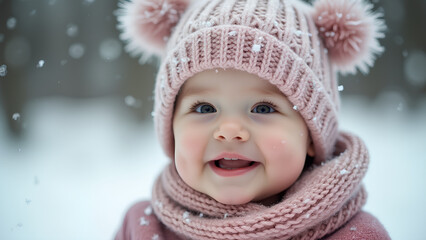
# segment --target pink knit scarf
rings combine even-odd
[[[218,202],[206,195],[192,189],[182,181],[172,164],[164,170],[154,186],[152,200],[154,211],[158,218],[169,228],[186,239],[221,239],[317,239],[333,232],[345,223],[359,211],[366,201],[366,193],[361,183],[368,166],[368,152],[364,144],[358,137],[345,133],[341,133],[335,147],[335,157],[321,165],[316,165],[305,171],[294,185],[287,189],[281,201],[273,206],[268,207],[255,203],[249,203],[242,205],[225,205]]]

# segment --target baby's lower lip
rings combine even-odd
[[[256,168],[260,163],[258,162],[253,162],[249,165],[244,167],[238,168],[222,168],[218,165],[217,161],[210,161],[209,164],[210,168],[217,174],[224,177],[230,177],[239,176],[251,171],[252,170]]]

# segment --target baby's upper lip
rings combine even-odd
[[[212,161],[221,160],[219,159],[232,160],[239,160],[252,161],[256,161],[251,159],[250,158],[237,153],[232,153],[224,152],[215,157]]]

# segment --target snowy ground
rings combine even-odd
[[[17,141],[7,135],[4,122],[4,117],[0,117],[0,239],[11,240],[57,240],[92,240],[111,239],[118,227],[126,210],[134,201],[149,198],[151,186],[155,177],[166,162],[157,143],[150,124],[142,125],[136,122],[128,110],[116,99],[73,100],[62,98],[50,98],[32,102],[18,119],[25,127],[23,140]],[[344,99],[341,120],[343,129],[349,129],[361,136],[365,140],[371,151],[371,161],[370,168],[365,180],[369,195],[369,199],[365,209],[377,216],[387,229],[393,239],[424,239],[426,232],[423,221],[426,211],[426,159],[424,154],[426,131],[426,100],[423,107],[411,112],[398,102],[390,95],[373,104],[354,99]]]

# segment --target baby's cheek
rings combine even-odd
[[[174,140],[176,140],[175,145],[175,150],[178,155],[179,153],[179,158],[184,158],[185,161],[190,162],[194,161],[200,158],[202,153],[203,146],[203,142],[205,142],[200,134],[196,132],[189,129],[183,133]]]
[[[287,150],[288,152],[288,145],[286,140],[282,138],[278,137],[274,137],[272,136],[270,137],[266,137],[261,141],[262,145],[261,146],[263,154],[268,157],[269,160],[278,159],[283,156]]]

